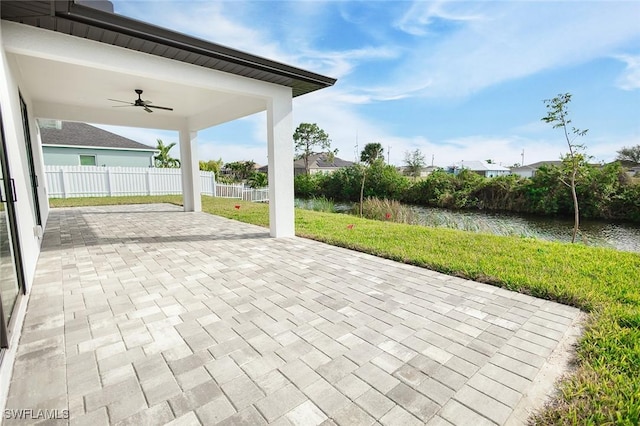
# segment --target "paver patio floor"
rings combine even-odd
[[[57,421],[61,424],[231,424],[339,424],[456,425],[522,424],[533,404],[549,391],[579,331],[580,312],[574,308],[301,238],[269,239],[268,230],[202,213],[183,213],[178,206],[159,204],[55,209],[50,214],[19,347],[6,409],[68,410],[69,418]]]

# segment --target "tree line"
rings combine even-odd
[[[337,201],[358,202],[361,196],[388,199],[416,205],[454,209],[469,209],[520,213],[553,216],[574,216],[574,205],[570,187],[561,182],[561,177],[565,174],[559,166],[542,166],[532,178],[524,178],[514,175],[486,178],[466,169],[455,175],[439,170],[420,180],[410,179],[399,172],[396,167],[376,161],[366,169],[358,164],[338,170],[328,175],[300,175],[295,178],[295,195],[300,198],[323,197]],[[580,214],[582,218],[628,220],[640,222],[640,184],[633,182],[619,162],[615,162],[599,167],[583,163],[576,175],[576,193],[580,201]],[[362,189],[362,182],[366,172],[366,185]]]
[[[425,206],[459,209],[480,209],[544,215],[574,216],[573,243],[578,233],[580,217],[640,221],[640,184],[632,181],[619,161],[600,167],[589,164],[584,145],[577,143],[577,139],[586,135],[588,131],[572,127],[568,109],[572,94],[565,93],[544,101],[548,113],[541,120],[562,131],[568,153],[562,156],[561,166],[542,166],[532,178],[524,178],[514,175],[486,178],[466,169],[457,174],[436,171],[423,180],[410,180],[398,172],[396,168],[385,164],[382,146],[378,143],[368,144],[362,152],[359,164],[339,170],[329,175],[308,175],[296,176],[295,191],[297,197],[324,197],[339,201],[359,201],[361,214],[364,197],[387,199]],[[302,158],[308,156],[312,147],[330,148],[329,136],[314,124],[310,125],[304,123],[295,131],[294,140]],[[424,157],[418,149],[405,153],[406,170],[416,178],[424,166]],[[640,146],[630,148],[625,147],[618,151],[618,160],[640,162]],[[306,130],[302,138],[298,130],[304,125]]]

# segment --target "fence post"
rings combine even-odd
[[[151,190],[152,192],[151,173],[152,168],[148,168],[146,171],[147,193],[148,196],[152,195]]]
[[[112,195],[113,197],[113,185],[111,172],[109,168],[106,169],[107,177],[107,192],[111,198]]]
[[[212,173],[211,178],[212,176],[212,197],[216,197],[217,189],[216,179],[215,172],[210,172]]]
[[[61,180],[62,192],[63,198],[67,198],[67,192],[68,182],[66,181],[66,177],[65,172],[63,168],[60,168]]]

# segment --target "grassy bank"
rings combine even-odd
[[[296,209],[296,231],[297,235],[432,269],[449,274],[469,278],[578,307],[590,313],[588,324],[578,349],[578,368],[575,374],[564,381],[560,387],[561,393],[553,406],[536,416],[537,424],[607,424],[635,425],[640,422],[640,255],[607,249],[557,243],[514,237],[504,237],[362,219],[353,216]],[[209,213],[262,226],[268,226],[268,205],[203,197],[203,210]],[[51,206],[65,206],[107,204],[122,204],[130,202],[171,202],[179,204],[181,197],[129,197],[67,200],[52,200]]]

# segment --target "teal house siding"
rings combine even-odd
[[[65,165],[76,166],[81,165],[81,156],[94,157],[96,166],[105,166],[110,167],[114,166],[127,167],[149,167],[153,166],[154,151],[141,151],[91,148],[55,146],[43,146],[44,165]]]
[[[44,164],[55,166],[82,166],[129,167],[154,167],[154,157],[159,151],[155,148],[132,140],[85,123],[50,120],[40,120],[39,124],[42,143]]]

